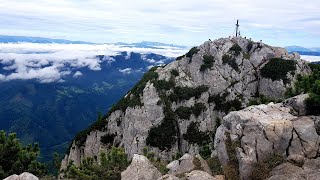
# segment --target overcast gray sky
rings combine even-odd
[[[15,35],[59,38],[97,42],[136,42],[144,40],[186,45],[198,45],[210,38],[213,39],[232,35],[236,19],[240,20],[240,27],[242,35],[258,40],[262,39],[266,43],[279,46],[298,45],[309,47],[319,47],[320,37],[320,0],[292,0],[288,1],[272,0],[261,0],[257,1],[241,0],[129,0],[34,0],[30,1],[14,0],[0,0],[0,35]]]

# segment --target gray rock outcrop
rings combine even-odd
[[[133,157],[131,164],[126,170],[121,173],[121,180],[155,180],[161,177],[161,174],[153,164],[144,156],[135,154]]]
[[[272,103],[265,105],[252,106],[239,111],[232,112],[223,118],[223,123],[218,129],[215,138],[215,148],[220,161],[223,166],[227,166],[229,162],[228,149],[235,148],[236,156],[239,162],[240,179],[249,179],[250,176],[255,167],[256,163],[266,161],[271,155],[276,154],[298,163],[306,159],[315,158],[319,149],[319,144],[320,140],[315,127],[318,118],[310,116],[296,116],[297,112],[302,112],[304,109],[296,109],[297,107],[293,107],[290,105],[299,103],[305,95],[301,95],[293,98],[289,101],[297,100],[298,102],[287,103],[288,101],[276,104]],[[231,140],[233,142],[238,142],[238,147],[230,147],[227,142]]]
[[[28,172],[25,172],[19,175],[17,175],[15,174],[10,176],[4,179],[5,180],[39,180],[39,178],[38,178],[32,174]]]

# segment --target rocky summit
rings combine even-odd
[[[304,166],[308,159],[316,158],[319,147],[319,142],[316,128],[319,118],[306,116],[303,101],[306,95],[284,101],[287,89],[293,86],[299,75],[305,75],[312,72],[306,61],[300,59],[299,53],[290,54],[283,48],[269,46],[261,42],[256,42],[245,38],[237,37],[235,38],[223,38],[213,41],[208,41],[201,45],[193,48],[175,61],[163,67],[155,67],[145,74],[138,84],[113,106],[108,114],[77,135],[64,158],[61,167],[61,172],[66,169],[71,162],[78,167],[84,159],[90,157],[99,162],[99,154],[105,152],[112,146],[123,147],[134,164],[121,174],[124,180],[128,177],[137,177],[142,174],[129,175],[140,167],[149,173],[144,177],[160,178],[161,174],[142,157],[136,154],[144,154],[144,150],[147,146],[155,156],[161,160],[172,161],[175,155],[188,153],[177,160],[168,165],[168,179],[176,179],[178,174],[185,173],[184,178],[191,179],[210,177],[212,179],[221,177],[213,177],[204,164],[200,172],[193,168],[192,163],[199,153],[209,152],[209,156],[218,157],[225,172],[238,171],[241,179],[250,179],[257,170],[257,164],[262,163],[271,158],[281,157]],[[276,104],[249,106],[267,102],[284,102]],[[278,170],[274,176],[288,177]],[[305,170],[298,166],[303,174]],[[62,172],[59,178],[64,179]]]

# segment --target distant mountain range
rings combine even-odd
[[[21,42],[36,43],[49,43],[74,44],[94,44],[94,43],[82,41],[73,41],[62,39],[54,39],[48,38],[36,37],[18,36],[12,36],[0,35],[0,43],[17,43]]]
[[[172,47],[184,49],[188,47],[187,46],[177,45],[172,44],[168,44],[156,42],[142,41],[143,42],[135,43],[125,43],[119,42],[114,44],[117,45],[130,47],[135,46],[133,47],[148,48],[152,48],[163,49],[167,47],[171,47],[172,49]]]
[[[14,36],[0,35],[0,43],[20,43],[24,42],[31,43],[48,43],[67,44],[97,44],[97,43],[82,41],[74,41],[62,39],[55,39],[39,37],[18,36]],[[126,43],[122,42],[114,43],[110,43],[116,45],[128,47],[148,48],[159,49],[164,49],[167,47],[184,49],[188,47],[186,46],[170,44],[155,42],[145,41],[141,41],[143,42],[133,43]]]
[[[288,46],[286,47],[285,47],[290,53],[295,52],[297,52],[302,55],[318,56],[320,56],[320,48],[307,48],[299,46]]]

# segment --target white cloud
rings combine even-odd
[[[83,75],[80,71],[76,71],[78,72],[74,73],[73,77],[75,77],[75,78],[79,77]]]
[[[3,80],[5,80],[5,76],[1,74],[0,75],[0,81]]]
[[[45,36],[102,42],[135,42],[145,40],[159,41],[178,44],[197,45],[205,40],[228,36],[233,33],[235,20],[240,19],[242,33],[247,36],[258,40],[262,39],[275,45],[296,45],[316,46],[320,40],[319,25],[320,16],[319,11],[320,1],[308,0],[292,0],[288,1],[270,0],[266,1],[232,0],[227,1],[219,0],[170,0],[159,0],[155,1],[141,0],[92,0],[88,1],[70,0],[36,0],[30,1],[14,0],[0,0],[0,27],[0,34]]]
[[[304,59],[310,62],[314,62],[319,61],[320,63],[320,56],[313,56],[305,55],[301,55],[301,59]]]
[[[17,43],[1,44],[0,42],[0,62],[3,66],[3,70],[13,73],[6,75],[0,75],[0,81],[6,81],[18,79],[28,80],[29,79],[36,79],[44,83],[60,81],[67,75],[71,74],[72,71],[78,71],[72,77],[79,77],[81,72],[76,69],[87,68],[93,71],[97,71],[101,70],[101,63],[106,61],[106,62],[111,63],[115,61],[115,59],[109,56],[118,55],[120,52],[127,51],[130,57],[130,52],[135,52],[144,54],[151,53],[159,54],[171,57],[175,57],[185,53],[186,50],[178,49],[161,49],[141,48],[117,46],[112,44],[99,44],[95,45],[81,44],[47,44],[25,43]],[[127,74],[131,73],[131,69],[126,69],[122,72]],[[101,59],[97,58],[96,55],[106,55]]]
[[[119,69],[119,73],[120,72],[124,74],[131,74],[132,68],[126,68],[124,69]]]

